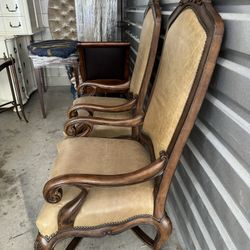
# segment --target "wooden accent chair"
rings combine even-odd
[[[90,113],[91,116],[96,116],[104,118],[119,119],[128,119],[132,117],[132,111],[134,116],[142,112],[144,101],[154,64],[159,40],[161,21],[161,15],[158,0],[149,1],[148,7],[145,12],[145,16],[141,33],[139,47],[136,61],[132,76],[131,81],[124,84],[108,85],[97,83],[83,83],[79,88],[92,86],[93,88],[100,87],[104,89],[109,89],[113,91],[122,91],[126,93],[130,92],[127,98],[102,97],[98,96],[84,96],[76,99],[73,104],[68,113],[69,118],[81,116],[86,116]],[[109,137],[131,135],[131,128],[122,127],[118,128],[111,127],[107,128],[102,126],[93,130],[91,134],[92,136],[103,137]],[[74,130],[64,132],[68,135],[75,135]],[[87,130],[85,130],[84,135]]]
[[[99,237],[121,233],[130,228],[145,242],[155,250],[159,250],[168,238],[172,229],[171,222],[165,211],[165,204],[171,181],[184,146],[192,128],[206,93],[216,62],[222,39],[224,27],[223,22],[209,0],[182,0],[176,9],[170,17],[161,59],[150,102],[145,118],[138,117],[131,120],[117,122],[116,125],[136,126],[140,127],[137,140],[87,137],[68,138],[59,144],[57,157],[49,181],[44,185],[43,194],[46,201],[37,219],[37,225],[39,232],[35,245],[37,249],[53,249],[58,242],[69,237],[75,237],[70,246],[72,250],[81,237]],[[145,234],[139,226],[147,223],[155,227],[157,234],[154,240]],[[112,120],[103,122],[100,118],[87,118],[80,118],[84,122],[102,123],[114,125]]]
[[[80,70],[82,82],[78,87],[79,96],[88,95],[105,94],[117,92],[122,93],[128,89],[129,73],[129,65],[130,43],[126,42],[79,42],[77,46],[78,51],[79,55],[80,66]]]

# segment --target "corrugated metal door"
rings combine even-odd
[[[250,0],[214,0],[214,4],[224,20],[226,30],[222,50],[220,54],[214,76],[197,121],[186,146],[177,171],[174,178],[167,204],[167,209],[173,221],[184,249],[238,249],[243,250],[250,249]],[[129,26],[125,32],[132,45],[131,61],[132,65],[135,61],[144,10],[147,4],[148,0],[125,0],[124,18]],[[179,1],[173,0],[161,0],[163,20],[163,29],[160,44],[162,44],[166,25],[168,17]]]

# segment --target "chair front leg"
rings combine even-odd
[[[166,242],[170,235],[172,231],[172,224],[169,218],[165,216],[164,216],[158,224],[157,233],[156,237],[154,241],[153,249],[156,250],[161,250],[161,249]]]
[[[52,242],[46,241],[48,240],[39,233],[38,234],[34,244],[34,249],[37,250],[53,250],[54,248],[54,244]]]
[[[57,243],[64,239],[63,237],[59,239],[60,238],[54,237],[56,238],[47,239],[47,238],[42,236],[42,235],[38,233],[36,240],[34,244],[34,249],[37,250],[54,250],[55,247]],[[67,247],[66,250],[74,250],[80,242],[83,239],[80,237],[74,237]]]
[[[78,187],[82,190],[81,191],[78,196],[77,196],[72,200],[70,201],[60,209],[57,219],[58,221],[58,232],[61,232],[68,229],[73,229],[74,225],[75,219],[79,212],[87,197],[88,192],[88,188]],[[58,234],[58,237],[50,237],[52,238],[45,237],[40,234],[39,233],[36,239],[34,247],[35,247],[35,250],[53,250],[57,243],[61,240]],[[77,237],[72,240],[67,248],[68,250],[72,249],[73,250],[77,246],[81,239]],[[46,199],[52,203],[56,203],[60,198],[59,196],[55,197],[52,198],[51,193],[48,193]]]

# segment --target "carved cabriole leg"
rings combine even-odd
[[[160,222],[159,221],[157,233],[153,247],[154,250],[160,250],[169,237],[172,231],[172,224],[169,218],[165,216],[164,216]]]
[[[60,232],[57,236],[53,237],[49,240],[44,237],[40,234],[38,233],[36,240],[34,244],[34,249],[37,250],[54,250],[55,246],[56,248],[57,243],[70,237],[72,235],[67,234],[64,238],[64,234],[60,235]],[[80,237],[76,237],[72,239],[72,240],[66,248],[65,250],[74,250],[80,242],[83,239]],[[73,232],[73,229],[72,230]]]
[[[150,237],[138,226],[132,228],[133,232],[146,244],[155,250],[160,250],[164,244],[168,239],[171,233],[172,229],[172,224],[169,218],[165,216],[159,221],[153,220],[153,223],[148,223],[154,226],[157,231],[157,234],[154,240]]]
[[[47,240],[42,235],[38,233],[36,240],[34,244],[34,249],[37,250],[53,250],[56,243],[54,241],[54,245],[53,242],[47,242]]]

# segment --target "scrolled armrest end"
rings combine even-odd
[[[79,121],[76,119],[72,119],[74,120],[68,120],[70,121],[66,122],[64,128],[64,132],[67,136],[72,137],[81,137],[88,136],[91,132],[93,129],[93,125],[91,122],[83,121]]]
[[[56,203],[60,202],[63,196],[63,191],[61,187],[56,187],[58,186],[53,187],[53,186],[50,188],[49,182],[47,182],[44,188],[43,193],[44,199],[49,203],[55,204]]]

